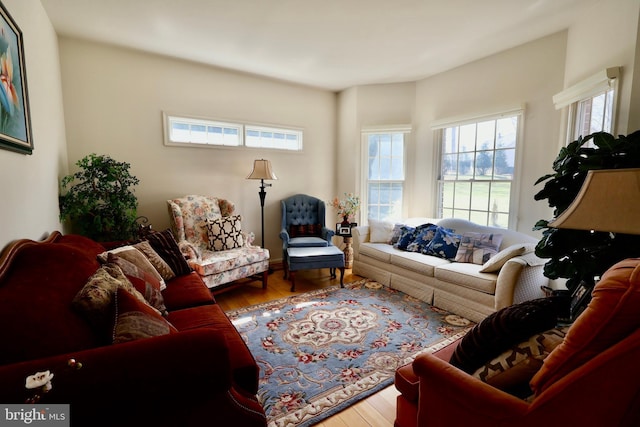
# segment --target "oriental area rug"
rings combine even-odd
[[[417,354],[424,351],[433,352],[464,335],[474,325],[470,321],[430,305],[400,292],[365,279],[345,285],[345,288],[331,287],[227,312],[260,366],[260,381],[258,397],[265,410],[269,427],[304,427],[313,425],[392,384],[396,369],[414,359]]]

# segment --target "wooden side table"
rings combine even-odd
[[[343,250],[344,254],[344,267],[348,269],[352,269],[353,265],[353,257],[352,236],[351,229],[357,226],[357,223],[350,223],[347,230],[347,227],[341,223],[336,223],[336,235],[337,235],[343,238],[343,242],[345,246]]]
[[[343,237],[343,241],[345,245],[343,252],[344,252],[345,266],[345,268],[350,269],[352,269],[353,265],[353,255],[354,251],[352,245],[352,236],[350,235],[345,235],[341,237]]]

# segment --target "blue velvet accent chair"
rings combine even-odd
[[[325,224],[326,209],[323,201],[315,197],[303,194],[298,194],[289,197],[281,201],[282,215],[282,221],[280,234],[283,244],[283,260],[286,260],[286,252],[288,247],[324,247],[332,245],[332,238],[335,233],[333,229],[327,228]]]

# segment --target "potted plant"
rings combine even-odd
[[[73,174],[65,176],[61,181],[61,193],[59,197],[60,219],[71,223],[73,232],[84,235],[98,241],[113,241],[126,240],[134,237],[137,230],[136,220],[137,214],[137,200],[132,188],[139,183],[138,179],[129,173],[130,163],[118,162],[106,155],[91,154],[79,160],[76,164],[81,170]]]
[[[551,228],[548,220],[540,220],[534,225],[534,230],[543,230],[543,236],[536,247],[536,254],[542,258],[550,258],[544,267],[544,276],[554,279],[562,278],[567,279],[567,287],[571,292],[582,283],[589,287],[593,286],[596,278],[600,276],[615,263],[626,258],[640,256],[640,236],[628,235],[616,233]],[[537,180],[535,184],[545,182],[544,187],[534,196],[535,200],[547,200],[550,207],[554,208],[554,217],[558,217],[570,205],[577,195],[590,169],[602,169],[635,168],[640,167],[640,130],[626,136],[621,135],[617,138],[608,133],[598,132],[579,139],[562,148],[553,165],[554,173],[543,176]],[[584,146],[589,140],[593,140],[595,148]]]

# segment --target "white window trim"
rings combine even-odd
[[[167,111],[162,111],[163,133],[163,141],[165,146],[180,147],[212,148],[217,149],[267,150],[294,153],[302,153],[304,140],[304,129],[299,127],[294,127],[276,124],[254,123],[256,122],[246,123],[226,119],[212,118],[174,113]],[[177,142],[170,139],[171,132],[170,123],[170,118],[175,118],[182,119],[187,122],[199,123],[210,126],[215,125],[238,130],[239,145],[232,145],[212,144],[192,142]],[[276,133],[295,134],[299,140],[299,147],[297,150],[275,147],[253,147],[247,146],[245,140],[247,130],[255,130],[272,132]]]
[[[620,67],[611,67],[597,73],[586,79],[564,90],[553,96],[553,101],[556,109],[558,110],[582,100],[592,97],[610,89],[615,88],[620,75]],[[615,97],[614,102],[615,105]]]
[[[403,167],[405,174],[403,182],[403,191],[402,214],[405,218],[407,210],[407,161],[408,137],[412,132],[412,126],[409,124],[399,124],[395,125],[371,126],[364,126],[361,130],[361,182],[361,207],[360,211],[362,224],[368,223],[368,161],[368,153],[368,140],[368,135],[383,133],[405,133],[404,144],[404,148]]]
[[[518,225],[519,211],[520,185],[522,170],[523,154],[525,118],[525,104],[508,107],[497,112],[484,114],[460,116],[433,121],[431,127],[434,132],[434,141],[439,141],[434,146],[434,158],[435,168],[437,175],[433,189],[434,201],[434,206],[438,208],[439,186],[442,181],[441,170],[443,129],[450,127],[480,122],[486,120],[495,120],[506,117],[517,115],[519,116],[518,125],[518,143],[515,149],[514,177],[512,181],[509,211],[509,218],[508,229],[516,230]]]

